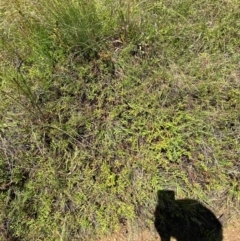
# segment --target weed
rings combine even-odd
[[[196,199],[218,208],[231,207],[239,203],[239,126],[240,121],[239,62],[239,7],[236,1],[167,1],[78,1],[40,1],[18,0],[1,3],[0,88],[0,220],[4,225],[0,229],[3,237],[17,237],[23,240],[90,240],[116,230],[127,221],[142,220],[148,225],[151,219],[150,214],[154,207],[156,191],[162,188],[175,190],[177,197],[188,197]]]

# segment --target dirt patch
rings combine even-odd
[[[223,229],[224,238],[223,241],[239,241],[240,239],[240,227],[239,220],[235,219],[237,220],[235,220],[230,223],[229,224],[225,229]]]

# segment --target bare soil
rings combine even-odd
[[[126,227],[122,227],[122,229],[118,232],[108,237],[98,240],[99,241],[159,241],[161,240],[156,231],[147,229],[143,231],[141,231],[137,228],[130,229]],[[240,239],[240,227],[239,220],[235,219],[231,221],[225,226],[223,224],[223,237],[224,235],[223,241],[239,241]],[[176,241],[176,240],[172,238],[171,241]]]

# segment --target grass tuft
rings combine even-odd
[[[0,218],[0,234],[4,239],[17,238],[24,240],[92,240],[115,231],[122,225],[140,220],[148,227],[152,219],[151,214],[156,204],[156,194],[159,189],[171,189],[175,191],[177,198],[190,197],[209,204],[217,214],[227,208],[236,211],[240,199],[239,184],[240,177],[239,170],[240,90],[239,73],[239,4],[235,1],[168,1],[83,1],[43,1],[18,0],[1,2],[0,83]]]

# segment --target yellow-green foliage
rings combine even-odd
[[[139,218],[149,223],[157,189],[175,189],[177,196],[195,198],[220,208],[225,205],[233,206],[239,202],[240,104],[239,58],[240,48],[240,11],[238,1],[212,1],[200,0],[172,1],[168,0],[154,1],[125,0],[121,1],[54,0],[50,1],[14,0],[1,2],[0,85],[0,224],[0,234],[3,238],[18,237],[22,240],[89,240],[116,230],[125,219],[132,222]]]

